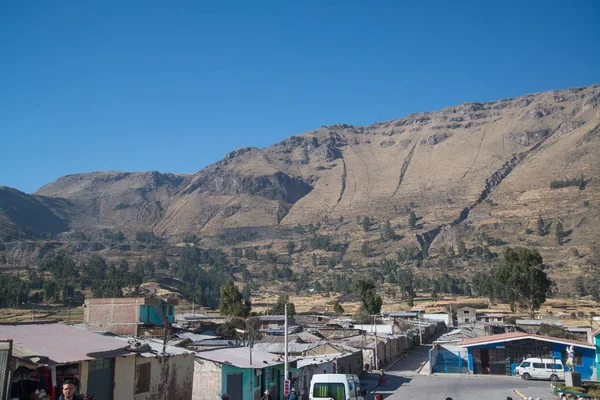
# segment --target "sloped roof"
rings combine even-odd
[[[278,354],[283,354],[285,351],[285,343],[281,342],[282,343],[257,343],[253,345],[253,349],[254,348],[261,351]],[[288,353],[302,353],[316,347],[324,343],[318,342],[312,343],[288,343]]]
[[[129,345],[118,339],[101,335],[90,331],[86,331],[67,325],[59,323],[44,324],[24,324],[0,325],[0,338],[13,340],[13,356],[28,361],[41,364],[66,364],[108,356],[113,357],[133,354],[125,348]]]
[[[258,350],[255,348],[252,349],[252,363],[250,363],[250,351],[248,347],[235,347],[231,348],[223,348],[207,350],[196,352],[196,357],[203,359],[208,360],[222,364],[231,365],[240,368],[250,368],[261,369],[267,367],[283,364],[284,362],[283,358],[277,355]]]
[[[600,329],[597,330],[592,333],[592,337],[594,337],[598,335],[599,333],[600,335]]]
[[[457,344],[464,347],[468,347],[485,344],[510,341],[528,339],[540,340],[543,341],[568,345],[572,345],[591,349],[595,349],[595,347],[589,343],[580,341],[558,338],[547,336],[526,333],[524,332],[511,332],[507,333],[466,339]]]

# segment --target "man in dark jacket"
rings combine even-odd
[[[75,393],[75,387],[74,382],[70,380],[67,380],[63,383],[62,388],[62,394],[59,398],[59,400],[83,400],[83,398]]]

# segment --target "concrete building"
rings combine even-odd
[[[76,383],[78,392],[94,395],[96,400],[130,399],[139,400],[159,399],[164,400],[170,399],[173,392],[179,393],[177,399],[190,400],[193,375],[194,354],[184,349],[168,346],[162,353],[162,344],[146,342],[129,342],[128,339],[108,337],[59,323],[32,323],[26,324],[0,325],[0,339],[13,339],[11,398],[27,398],[37,389],[44,389],[52,400],[56,400],[60,396],[62,383],[69,378]]]
[[[574,370],[580,373],[582,379],[592,379],[595,360],[595,346],[587,342],[563,339],[520,332],[511,332],[503,334],[466,339],[457,344],[468,350],[468,368],[470,373],[479,374],[514,375],[514,371],[523,359],[528,357],[557,358],[566,361],[566,348],[573,344],[575,351],[575,360]]]
[[[458,325],[472,323],[476,322],[476,309],[472,307],[465,306],[465,307],[458,308],[456,311]]]
[[[477,313],[476,315],[476,319],[478,322],[493,323],[503,323],[504,321],[505,315],[502,313]]]
[[[86,299],[84,305],[84,322],[87,328],[92,331],[105,331],[121,335],[142,336],[146,335],[157,336],[163,335],[165,327],[174,323],[174,308],[177,303],[176,299],[142,298],[99,298],[97,299]]]
[[[196,353],[196,361],[194,371],[193,400],[216,400],[224,393],[229,394],[231,400],[259,400],[265,390],[269,390],[274,400],[281,400],[283,392],[284,359],[278,355],[267,353],[246,347],[235,347],[200,351]],[[290,365],[295,368],[295,363]]]

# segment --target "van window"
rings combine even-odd
[[[546,364],[546,369],[562,370],[562,368],[560,364]]]
[[[332,398],[335,400],[346,400],[345,385],[342,383],[315,383],[313,387],[313,398]]]
[[[525,368],[529,368],[530,366],[530,362],[522,362],[520,366]]]
[[[545,368],[545,364],[543,363],[535,363],[535,361],[533,364],[533,368],[538,369],[543,369]]]

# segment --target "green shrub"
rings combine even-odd
[[[580,191],[584,189],[586,185],[585,179],[582,177],[578,178],[576,178],[561,180],[552,181],[550,185],[550,189],[562,188],[566,187],[575,186],[579,187]]]

